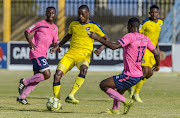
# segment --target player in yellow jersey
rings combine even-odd
[[[108,38],[101,27],[100,26],[89,19],[90,12],[88,6],[84,5],[81,5],[78,9],[79,20],[71,22],[69,28],[68,34],[64,37],[57,47],[50,49],[50,53],[56,52],[55,51],[64,44],[71,38],[70,44],[70,48],[64,56],[60,61],[57,67],[56,72],[54,75],[54,80],[53,87],[54,97],[60,99],[60,91],[61,85],[60,81],[62,77],[76,65],[80,71],[80,72],[76,79],[71,91],[65,100],[65,102],[70,103],[77,104],[80,102],[79,101],[75,99],[74,95],[84,82],[87,71],[89,66],[91,54],[93,50],[93,46],[94,40],[88,36],[88,32],[92,31],[96,33],[100,36],[106,40],[108,40]],[[104,48],[105,50],[105,46],[101,46],[98,50],[95,50],[95,54],[99,55]]]
[[[150,8],[150,13],[149,11],[150,17],[144,20],[140,29],[139,32],[149,37],[152,43],[157,49],[159,52],[159,48],[158,41],[159,37],[162,25],[163,25],[163,21],[158,18],[159,16],[159,7],[156,5],[152,5]],[[133,98],[135,101],[140,102],[144,102],[140,99],[139,94],[140,90],[144,82],[154,74],[152,73],[156,70],[153,70],[153,66],[156,62],[153,54],[147,49],[146,50],[144,56],[141,63],[143,71],[144,80],[142,80],[131,88],[130,93],[130,98]]]

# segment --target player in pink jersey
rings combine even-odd
[[[159,70],[160,57],[158,52],[151,42],[149,38],[148,37],[144,35],[139,33],[139,27],[140,23],[139,19],[135,18],[130,18],[128,22],[128,31],[129,33],[124,36],[119,40],[115,43],[110,42],[103,39],[96,34],[92,32],[89,33],[89,36],[94,39],[98,40],[100,42],[104,45],[114,50],[120,48],[124,48],[123,53],[124,65],[124,69],[122,73],[123,74],[113,76],[101,81],[100,86],[101,90],[103,91],[112,98],[114,99],[113,108],[103,112],[101,113],[114,114],[119,114],[119,107],[121,101],[124,105],[124,114],[127,114],[129,110],[133,103],[133,100],[126,99],[124,96],[124,92],[129,88],[137,83],[144,78],[141,66],[141,61],[144,55],[144,53],[147,47],[155,56],[156,63],[153,67],[157,70]]]
[[[29,104],[26,99],[26,97],[30,92],[34,90],[40,81],[43,81],[49,78],[50,78],[51,73],[49,67],[46,57],[47,57],[47,53],[49,46],[50,48],[51,43],[53,43],[53,46],[56,46],[58,42],[58,30],[57,26],[53,23],[54,20],[56,15],[56,11],[54,7],[48,7],[46,10],[46,19],[36,23],[27,29],[25,31],[25,36],[29,44],[30,50],[29,57],[30,55],[30,60],[32,61],[33,65],[34,76],[31,77],[27,79],[21,79],[20,81],[18,90],[20,95],[17,99],[18,102],[22,104]],[[34,31],[34,35],[32,41],[30,38],[30,34],[33,33]]]

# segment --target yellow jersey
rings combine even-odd
[[[90,21],[90,22],[85,24],[81,24],[80,21],[74,21],[70,23],[69,29],[68,33],[72,35],[70,43],[70,50],[73,50],[82,52],[87,53],[91,53],[93,51],[93,47],[94,39],[90,38],[88,34],[88,32],[93,31],[91,32],[97,33],[100,37],[104,37],[105,35],[105,33],[101,27],[96,23],[91,20]]]
[[[142,26],[139,31],[140,33],[144,34],[144,35],[149,37],[153,45],[156,47],[158,42],[159,37],[162,25],[163,25],[163,21],[159,19],[158,19],[157,23],[156,23],[151,20],[149,19],[151,18],[148,18],[144,20],[142,24]]]

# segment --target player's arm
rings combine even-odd
[[[122,46],[118,41],[115,43],[105,40],[101,37],[95,33],[91,32],[88,33],[89,37],[90,37],[98,41],[107,47],[112,49],[113,50],[117,49],[122,47]]]
[[[57,46],[51,49],[50,50],[51,55],[53,52],[54,52],[60,47],[66,43],[72,36],[73,35],[68,33],[59,43]]]
[[[35,49],[36,47],[32,42],[31,38],[30,37],[30,33],[25,30],[24,34],[26,39],[27,40],[29,44],[29,48],[31,49]]]
[[[155,61],[156,59],[156,63],[157,64],[153,65],[154,70],[153,68],[154,71],[159,71],[160,60],[160,56],[158,51],[154,46],[148,38],[148,42],[147,47],[150,51],[151,49],[151,51],[154,55]]]
[[[40,23],[38,22],[34,24],[25,30],[24,34],[27,41],[28,41],[30,49],[33,49],[33,51],[36,47],[33,43],[30,37],[31,33],[36,32],[39,30]]]
[[[103,44],[100,48],[94,51],[95,54],[98,55],[107,47],[105,46]],[[110,41],[110,40],[106,34],[104,37],[101,37],[105,40]]]
[[[152,70],[157,71],[159,71],[160,60],[160,56],[158,51],[155,47],[155,49],[151,51],[154,55],[156,62],[156,63],[153,67],[154,69]]]
[[[52,43],[53,48],[54,47],[58,46],[58,43]],[[61,52],[60,48],[57,48],[57,52],[61,53],[59,52]]]
[[[156,47],[158,52],[160,53],[160,50],[158,42]]]

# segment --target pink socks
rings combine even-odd
[[[26,85],[26,87],[22,93],[19,97],[19,98],[24,99],[25,99],[28,94],[35,89],[39,82],[44,80],[44,75],[42,73],[38,73],[33,76],[29,78],[24,80],[24,85]]]
[[[110,88],[106,91],[106,95],[107,94],[112,98],[124,103],[126,99],[123,95],[119,94],[118,92],[111,88]]]
[[[116,99],[114,99],[113,104],[112,110],[113,109],[114,110],[118,110],[121,102]],[[124,94],[123,95],[124,97]]]
[[[25,99],[28,94],[35,89],[38,84],[39,83],[34,83],[32,84],[31,84],[27,86],[19,97],[19,98],[24,99]]]
[[[44,80],[44,75],[42,73],[38,73],[33,76],[29,78],[24,80],[24,85],[26,85],[26,86],[32,83],[37,83]]]

